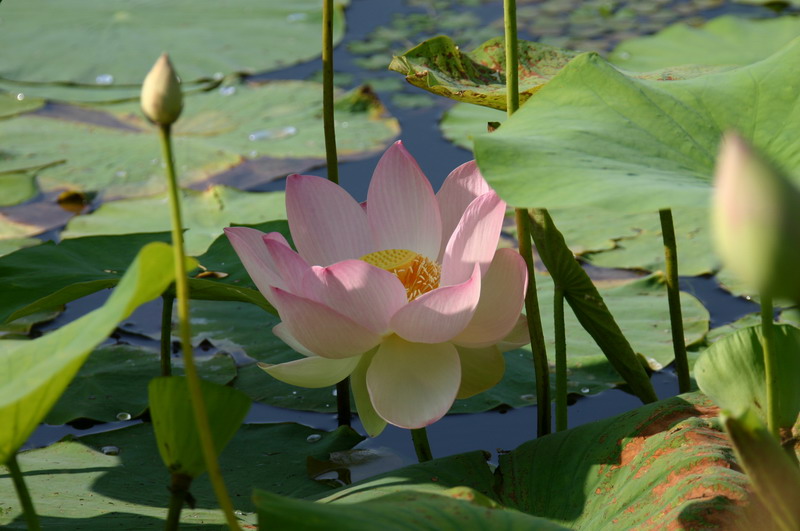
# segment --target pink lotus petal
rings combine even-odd
[[[316,355],[328,358],[340,359],[359,355],[373,348],[380,342],[381,336],[360,325],[351,319],[332,309],[318,302],[298,296],[277,288],[272,288],[273,298],[277,309],[290,334],[303,346]]]
[[[286,185],[286,209],[291,232],[298,251],[309,263],[323,266],[347,259],[358,258],[375,250],[365,211],[343,188],[323,178],[296,174],[288,177]]]
[[[482,279],[480,300],[472,319],[465,329],[452,340],[456,344],[472,348],[478,348],[496,344],[508,335],[516,324],[523,307],[527,278],[526,264],[518,252],[512,249],[501,249],[496,252],[488,270]]]
[[[462,399],[471,397],[487,390],[499,383],[503,376],[505,369],[505,360],[503,355],[495,345],[489,347],[477,349],[472,349],[461,347],[456,347],[458,352],[461,365],[461,382],[457,398]]]
[[[389,423],[403,428],[414,429],[429,425],[444,416],[452,405],[460,385],[461,375],[459,356],[454,346],[448,343],[432,344],[414,344],[406,341],[392,334],[382,342],[367,370],[366,381],[372,403],[377,413]]]
[[[487,270],[496,250],[505,212],[506,204],[493,192],[488,192],[474,200],[468,207],[451,237],[446,248],[442,264],[441,284],[445,286],[462,282],[470,275],[474,264],[479,264],[483,273]]]
[[[258,289],[269,301],[271,297],[270,287],[274,286],[282,288],[287,287],[275,265],[264,242],[266,238],[288,245],[284,237],[279,233],[266,234],[255,229],[244,227],[229,227],[224,229],[225,233],[248,273]]]
[[[504,352],[515,349],[530,343],[530,339],[527,320],[525,315],[519,315],[517,322],[508,335],[497,345],[501,352]]]
[[[407,304],[406,289],[394,274],[359,260],[346,260],[324,268],[316,267],[310,269],[304,278],[304,290],[308,297],[336,310],[361,325],[378,334],[383,334],[388,332],[390,318],[401,308]]]
[[[377,349],[371,351],[362,355],[359,364],[350,376],[351,389],[359,418],[364,429],[369,437],[376,437],[384,430],[387,425],[386,421],[377,414],[371,401],[366,381],[366,373]]]
[[[317,357],[316,355],[304,347],[290,332],[285,322],[281,322],[272,328],[272,333],[280,339],[296,352],[307,357]]]
[[[413,251],[433,260],[437,258],[441,242],[441,220],[438,204],[430,184],[414,159],[398,141],[387,150],[375,169],[369,189],[367,203],[367,215],[376,246],[374,250],[397,249],[405,249]]]
[[[282,283],[286,290],[298,295],[303,295],[301,279],[310,266],[298,253],[291,249],[288,245],[273,239],[269,239],[266,235],[264,238],[264,244],[267,250],[274,268],[279,274],[283,282]]]
[[[436,195],[440,209],[442,221],[442,243],[438,259],[441,263],[447,243],[465,211],[471,202],[476,198],[491,190],[478,169],[475,161],[470,161],[453,170],[447,177]]]
[[[479,301],[481,287],[480,268],[475,264],[472,276],[463,283],[451,286],[441,287],[420,296],[410,302],[393,316],[390,322],[390,328],[405,340],[422,343],[440,343],[450,340],[464,330],[472,318]]]
[[[331,386],[348,377],[360,362],[360,356],[341,359],[331,359],[315,356],[275,365],[258,363],[259,367],[272,376],[281,381],[296,386],[308,388],[319,388]]]

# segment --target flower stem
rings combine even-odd
[[[542,436],[551,433],[551,406],[549,375],[549,369],[538,301],[533,254],[532,250],[530,224],[528,212],[523,209],[516,209],[515,213],[519,244],[519,251],[525,261],[528,274],[528,283],[525,298],[525,304],[535,372],[537,404],[537,435]]]
[[[36,512],[31,498],[16,458],[16,453],[12,453],[6,464],[10,472],[14,486],[23,509],[24,516],[27,524],[28,531],[38,531],[41,529],[38,516]]]
[[[178,312],[180,337],[187,381],[196,424],[207,469],[218,502],[225,515],[229,529],[240,530],[238,523],[233,511],[233,507],[225,486],[217,460],[207,412],[200,386],[199,376],[194,361],[189,321],[189,290],[186,272],[186,258],[184,252],[183,234],[178,184],[174,168],[170,130],[170,125],[161,124],[159,128],[163,157],[167,170],[175,267],[175,278]]]
[[[169,490],[171,494],[167,518],[165,526],[165,531],[176,531],[179,529],[180,517],[183,507],[186,501],[190,486],[192,481],[192,477],[182,474],[172,474]]]
[[[547,435],[551,430],[550,391],[549,386],[549,371],[538,303],[530,231],[527,211],[523,209],[516,209],[515,214],[519,243],[519,251],[526,263],[528,272],[528,284],[525,300],[525,304],[535,370],[537,405],[537,436]],[[509,117],[519,108],[518,77],[518,48],[516,6],[515,0],[504,0],[505,51],[506,59],[506,95],[507,113]]]
[[[761,293],[762,348],[764,359],[767,395],[767,428],[780,441],[780,390],[778,384],[778,375],[777,358],[774,351],[774,314],[772,297],[765,293]]]
[[[556,286],[554,293],[554,321],[555,343],[556,371],[556,431],[561,431],[566,430],[568,425],[567,402],[567,368],[565,324],[564,317],[564,294],[562,288]]]
[[[334,183],[339,184],[337,150],[336,145],[334,112],[333,53],[333,0],[323,0],[322,45],[323,80],[323,116],[328,180]],[[336,384],[337,398],[337,417],[339,426],[350,426],[351,416],[349,378],[346,378]]]
[[[172,313],[174,305],[174,297],[169,294],[162,294],[162,312],[161,327],[160,348],[161,376],[171,376],[171,347]]]
[[[333,99],[334,86],[333,81],[333,0],[323,0],[322,58],[323,68],[323,115],[328,179],[337,184],[339,183],[337,154],[335,134]]]
[[[671,326],[672,338],[676,370],[678,376],[679,388],[679,393],[686,393],[691,391],[691,383],[684,336],[678,275],[678,265],[677,246],[671,209],[663,209],[659,211],[664,245],[666,268],[666,279]]]
[[[428,439],[426,427],[415,429],[410,430],[415,450],[419,463],[421,463],[432,460],[433,458]]]

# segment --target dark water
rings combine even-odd
[[[439,457],[480,448],[491,452],[495,460],[498,451],[509,450],[535,437],[536,407],[467,415],[450,415],[428,428],[430,441],[435,456]],[[404,145],[416,158],[436,190],[452,169],[472,158],[470,153],[442,139],[437,123],[443,112],[453,104],[442,98],[434,100],[432,108],[410,109],[395,106],[389,96],[379,90],[379,94],[391,113],[399,119]],[[756,304],[731,296],[719,288],[712,278],[682,278],[681,288],[699,298],[712,312],[711,327],[717,327],[757,310]],[[412,11],[403,0],[353,0],[347,12],[348,27],[345,42],[364,40],[376,26],[389,24],[395,14]],[[578,398],[569,409],[569,423],[571,427],[625,412],[641,405],[638,399],[620,390],[610,390],[594,396]],[[389,425],[381,436],[365,441],[360,447],[372,449],[386,456],[371,468],[354,473],[354,479],[417,461],[407,431]],[[255,423],[292,421],[323,429],[336,428],[335,416],[282,409],[255,403],[246,422]],[[360,161],[343,163],[340,167],[341,184],[359,201],[364,200],[371,175],[379,156]],[[42,426],[28,441],[26,448],[48,445],[69,433],[77,435],[120,428],[137,421],[96,425],[84,430],[69,426]],[[335,69],[353,75],[355,85],[367,79],[400,76],[392,72],[365,71],[356,64],[356,56],[344,45],[339,45],[334,55]],[[55,328],[99,306],[108,294],[100,293],[70,304],[67,311],[54,322],[42,327],[42,331]],[[322,66],[319,60],[260,76],[260,79],[305,79],[317,73]],[[155,301],[138,310],[131,319],[139,329],[158,330],[160,316],[160,301]],[[664,398],[677,394],[677,379],[670,367],[652,376],[658,396]],[[470,9],[481,18],[490,21],[502,17],[502,3],[495,0]],[[751,8],[727,4],[708,8],[704,14],[708,16],[735,11],[753,12]],[[263,186],[257,190],[283,189],[283,179]],[[325,177],[325,168],[308,172]],[[143,342],[142,338],[124,337],[129,342]],[[363,432],[357,420],[353,428]],[[413,92],[419,90],[409,87],[402,90]]]

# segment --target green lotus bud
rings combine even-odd
[[[141,93],[141,108],[146,117],[156,124],[163,125],[169,125],[175,122],[181,114],[183,103],[182,94],[178,78],[167,54],[163,53],[158,59],[145,78]]]
[[[712,217],[716,246],[725,266],[762,293],[778,297],[786,297],[800,301],[800,190],[776,168],[765,160],[741,137],[734,133],[727,133],[723,139],[715,174],[715,188],[713,196]]]

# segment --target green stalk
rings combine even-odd
[[[537,409],[537,435],[542,436],[551,433],[551,421],[549,369],[538,301],[534,263],[531,241],[529,216],[527,211],[523,209],[516,209],[515,214],[519,243],[519,251],[525,261],[528,274],[528,284],[525,296],[525,303],[528,328],[532,349],[536,383]]]
[[[767,393],[767,423],[768,431],[780,441],[780,390],[778,384],[778,374],[777,357],[774,351],[774,314],[772,296],[761,292],[762,347],[764,359]]]
[[[333,0],[323,0],[322,60],[323,64],[323,116],[328,180],[334,183],[339,184],[337,151],[336,144],[334,114],[333,51]],[[339,426],[350,426],[351,416],[349,378],[346,378],[336,384],[337,398],[337,417]]]
[[[40,531],[41,529],[38,516],[33,505],[31,497],[24,480],[23,475],[16,459],[16,453],[12,453],[6,464],[10,472],[15,489],[22,507],[28,530],[31,531]]]
[[[172,236],[175,261],[176,291],[178,306],[179,329],[187,381],[196,424],[207,469],[218,502],[225,515],[229,529],[240,530],[233,508],[223,480],[217,459],[206,408],[201,391],[199,377],[194,360],[189,321],[189,289],[186,271],[186,258],[184,252],[183,234],[178,185],[174,167],[171,138],[171,128],[169,124],[159,124],[159,129],[163,155],[167,171],[171,214]]]
[[[165,293],[162,297],[162,313],[161,326],[160,349],[161,376],[171,376],[171,345],[172,313],[174,305],[174,296]]]
[[[427,431],[425,427],[415,429],[410,430],[415,450],[419,463],[421,463],[432,460],[433,458],[427,435]]]
[[[663,209],[659,211],[664,245],[666,268],[666,279],[671,326],[672,338],[676,370],[678,376],[679,388],[679,393],[686,393],[691,391],[691,383],[683,327],[678,275],[678,265],[677,246],[671,209]]]
[[[568,425],[567,400],[567,374],[566,337],[564,315],[564,294],[562,288],[556,286],[554,293],[554,320],[555,342],[556,372],[556,431],[562,431],[567,429]]]
[[[182,474],[171,474],[171,484],[169,488],[171,495],[167,518],[165,526],[165,531],[179,531],[180,516],[187,497],[192,480],[192,477]]]
[[[323,0],[322,62],[323,66],[323,113],[328,179],[337,184],[339,183],[337,154],[335,134],[333,103],[333,93],[334,89],[333,78],[333,0]]]
[[[526,291],[525,304],[535,372],[537,404],[537,433],[540,437],[551,432],[550,392],[549,387],[549,370],[538,302],[530,231],[527,211],[523,209],[515,209],[515,216],[519,242],[519,251],[526,263],[528,274],[528,286]],[[509,118],[519,107],[518,58],[518,48],[516,6],[515,0],[504,0],[504,14],[505,36],[507,112]]]

